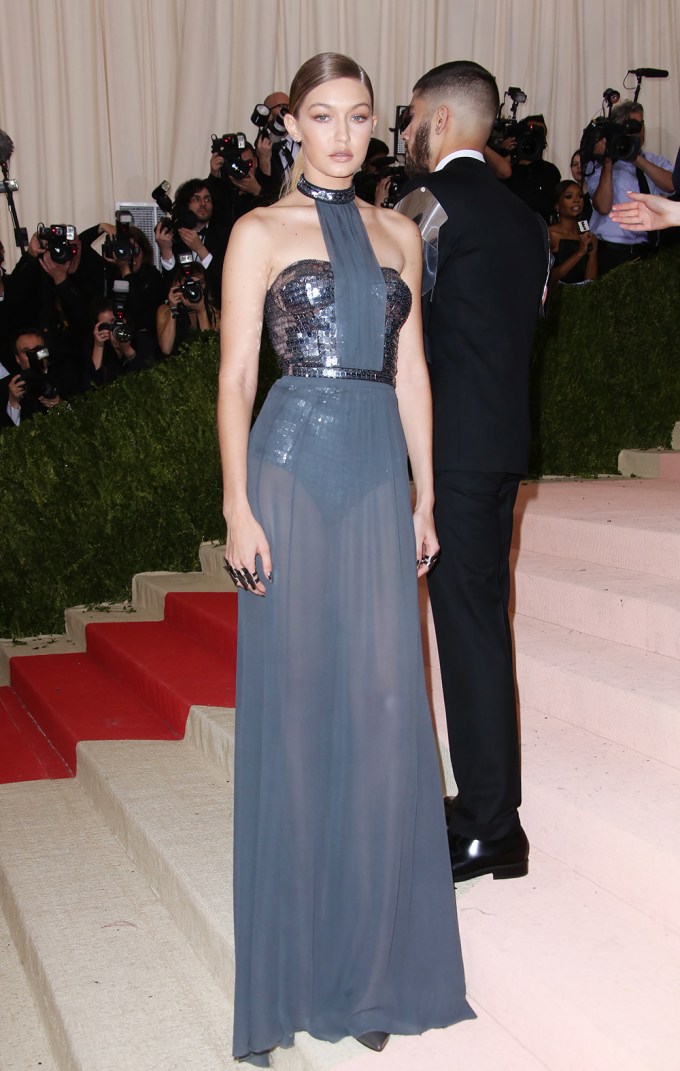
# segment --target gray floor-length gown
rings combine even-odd
[[[249,446],[249,501],[271,544],[274,576],[264,599],[240,591],[237,677],[234,865],[236,965],[234,1055],[266,1067],[268,1049],[291,1044],[296,1030],[330,1041],[375,1030],[408,1035],[474,1016],[467,1005],[435,743],[425,688],[417,596],[416,559],[405,446],[393,385],[398,333],[410,309],[410,291],[394,269],[379,268],[354,202],[301,182],[302,192],[314,197],[330,260],[297,260],[278,275],[266,296],[268,330],[285,374],[271,390],[252,431]]]

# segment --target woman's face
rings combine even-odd
[[[572,157],[570,167],[572,176],[576,182],[580,184],[582,181],[582,174],[580,154],[575,152]]]
[[[561,218],[575,218],[579,216],[583,209],[583,195],[580,186],[576,183],[570,183],[562,193],[557,203],[557,209]]]
[[[359,170],[365,157],[376,120],[373,116],[368,89],[358,81],[350,78],[341,78],[326,82],[309,92],[300,105],[297,116],[287,115],[284,120],[291,135],[301,141],[305,156],[305,174],[308,180],[318,185],[339,188],[347,185],[347,179]]]

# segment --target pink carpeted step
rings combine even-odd
[[[3,686],[0,690],[0,784],[22,781],[69,777],[73,775],[72,771],[11,688]]]
[[[86,654],[75,654],[22,656],[11,660],[11,683],[16,696],[24,703],[41,729],[72,771],[76,769],[76,745],[80,740],[123,739],[176,739],[179,734],[163,717],[126,688]]]
[[[520,488],[515,513],[513,543],[524,550],[581,560],[673,578],[680,579],[680,484],[666,481],[615,480],[557,481],[524,484]]]
[[[514,569],[514,612],[637,648],[673,658],[680,659],[680,580],[573,559],[528,551],[523,548],[511,554],[511,564]]]
[[[236,663],[237,612],[238,598],[236,592],[214,591],[198,591],[196,592],[167,592],[164,603],[164,621],[174,628],[186,634],[230,662]]]
[[[521,615],[513,618],[518,689],[521,709],[527,706],[562,719],[680,770],[680,666],[677,660],[643,651]]]
[[[93,659],[162,716],[182,736],[190,707],[195,704],[211,706],[233,706],[235,698],[235,663],[164,622],[132,622],[91,624],[86,627],[87,649]]]

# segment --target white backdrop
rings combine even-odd
[[[249,118],[254,105],[273,89],[286,89],[299,63],[320,50],[346,51],[364,65],[373,79],[380,119],[376,133],[389,142],[396,103],[408,103],[413,82],[430,67],[450,59],[472,58],[495,72],[502,94],[509,84],[522,87],[529,99],[518,115],[544,112],[550,130],[547,156],[565,173],[585,123],[599,110],[603,90],[610,85],[621,90],[626,70],[639,66],[668,68],[669,79],[644,81],[641,99],[647,111],[647,147],[674,159],[680,142],[680,0],[318,0],[0,0],[0,125],[16,142],[10,173],[21,183],[16,202],[21,221],[32,233],[38,221],[73,223],[80,229],[112,216],[115,200],[150,200],[150,190],[164,177],[175,187],[188,176],[208,174],[210,134],[239,130],[254,134]],[[0,194],[0,233],[11,264],[16,259],[6,201]]]

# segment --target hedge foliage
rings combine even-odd
[[[549,299],[546,319],[540,322],[533,353],[531,391],[533,437],[530,470],[533,475],[589,475],[617,472],[617,460],[620,449],[669,447],[674,423],[680,419],[680,340],[678,328],[678,308],[680,300],[680,245],[663,250],[648,262],[625,265],[591,285],[558,287]]]
[[[215,421],[215,408],[219,350],[216,335],[205,334],[186,346],[178,356],[72,401],[70,411],[61,407],[18,428],[0,433],[0,636],[18,636],[63,630],[63,611],[68,606],[120,600],[129,595],[132,575],[142,570],[195,570],[201,540],[224,537],[224,523],[221,514],[221,477]],[[277,373],[272,350],[263,343],[258,406]]]
[[[187,345],[179,356],[73,401],[71,411],[58,409],[19,428],[0,433],[0,636],[18,636],[63,630],[64,607],[126,598],[135,572],[158,569],[187,570],[197,567],[198,548],[203,539],[222,538],[221,481],[215,422],[218,345],[215,336],[206,335]],[[540,323],[533,356],[532,399],[534,430],[531,472],[567,475],[615,472],[620,448],[668,445],[673,423],[680,418],[680,356],[677,338],[677,301],[680,294],[680,250],[676,246],[646,264],[629,265],[586,287],[560,287],[550,299],[547,318]],[[278,372],[267,340],[263,341],[257,409]]]

